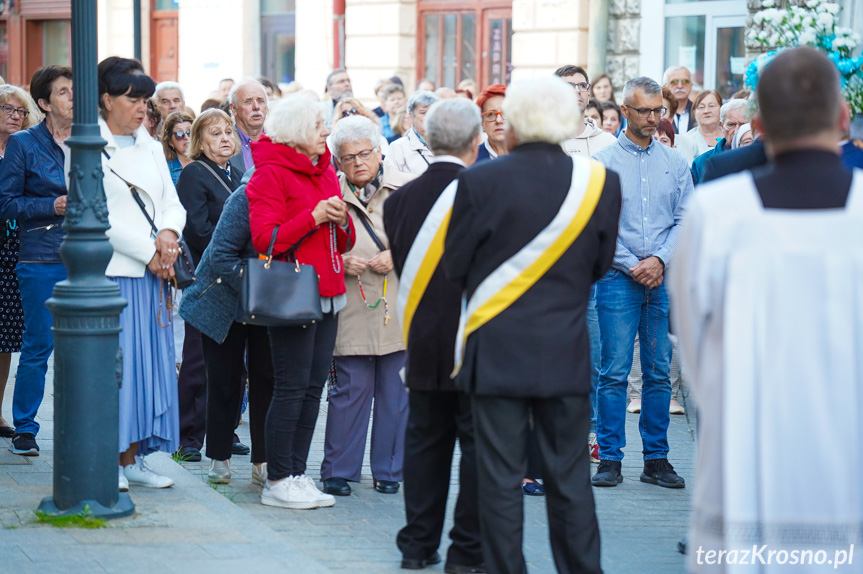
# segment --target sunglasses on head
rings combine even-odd
[[[179,140],[185,139],[185,138],[190,136],[190,129],[184,130],[186,131],[181,130],[173,131],[172,136]]]
[[[359,113],[355,108],[351,108],[351,109],[343,111],[342,116],[343,118],[348,117],[352,115],[356,115]]]

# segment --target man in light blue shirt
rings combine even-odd
[[[686,199],[693,189],[689,166],[680,153],[653,140],[653,135],[664,112],[660,85],[650,78],[640,77],[629,81],[625,86],[622,113],[629,123],[626,131],[619,136],[617,143],[596,153],[593,157],[620,175],[623,201],[613,268],[596,284],[596,298],[601,340],[601,364],[598,388],[597,440],[600,446],[600,465],[592,481],[595,486],[615,486],[622,481],[621,464],[625,442],[625,426],[627,379],[632,364],[635,336],[639,334],[643,375],[642,407],[639,427],[643,441],[644,471],[640,477],[642,481],[670,488],[684,488],[684,480],[676,474],[669,463],[667,434],[671,393],[670,370],[672,345],[668,337],[669,305],[663,276],[675,250]]]

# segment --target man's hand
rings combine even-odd
[[[392,255],[390,250],[381,252],[371,259],[368,263],[369,267],[371,267],[374,272],[383,275],[387,274],[393,270],[393,264]]]
[[[641,261],[630,269],[631,277],[639,283],[649,288],[655,288],[660,286],[663,282],[664,266],[661,260],[657,256],[653,256]]]
[[[353,256],[344,256],[343,259],[344,269],[346,274],[360,276],[368,266],[369,262],[359,257]]]
[[[63,195],[56,198],[54,202],[54,211],[56,215],[60,216],[64,216],[66,211],[67,203],[67,196]]]

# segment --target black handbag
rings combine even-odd
[[[173,266],[175,274],[173,281],[177,289],[184,289],[196,281],[195,272],[195,268],[188,247],[182,238],[178,238],[178,245],[179,251],[178,256]],[[127,185],[135,201],[148,221],[153,232],[154,236],[158,235],[158,230],[153,220],[150,216],[143,201],[134,185],[130,183],[112,169],[111,171]],[[102,153],[110,160],[111,156],[103,149]]]
[[[279,260],[286,255],[289,259],[303,240],[312,234],[314,230],[307,234],[288,250],[276,256],[272,254],[278,231],[278,226],[273,230],[271,241],[265,259],[256,258],[247,260],[244,274],[241,285],[239,307],[237,321],[246,324],[271,327],[304,326],[323,319],[316,269],[311,265],[302,265],[294,258],[293,262]]]

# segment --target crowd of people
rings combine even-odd
[[[670,462],[669,417],[686,412],[679,390],[692,374],[696,388],[720,374],[722,332],[704,324],[714,305],[716,277],[701,260],[709,231],[710,203],[697,204],[695,185],[768,163],[767,145],[796,139],[778,126],[764,103],[783,109],[775,90],[736,93],[726,101],[715,89],[696,92],[689,69],[671,66],[661,80],[634,77],[618,90],[604,73],[591,80],[585,68],[564,64],[552,76],[482,88],[469,80],[449,89],[423,78],[412,92],[396,76],[374,86],[379,106],[371,111],[354,95],[348,71],[337,69],[328,75],[324,100],[295,83],[285,89],[265,79],[223,80],[198,113],[188,107],[180,83],[156,83],[136,60],[111,56],[98,66],[102,159],[113,255],[106,271],[129,304],[121,313],[123,364],[117,486],[166,488],[174,482],[150,469],[144,457],[159,450],[190,461],[210,458],[209,481],[232,482],[231,457],[250,454],[262,504],[290,509],[328,508],[360,481],[370,420],[373,488],[384,496],[404,492],[407,524],[396,536],[406,570],[438,563],[455,441],[461,446],[460,487],[446,572],[525,572],[521,548],[523,495],[547,495],[552,552],[559,572],[601,572],[598,527],[591,488],[621,484],[626,412],[638,413],[644,465],[640,481],[675,490],[686,486]],[[20,351],[11,423],[0,415],[0,436],[12,438],[12,453],[37,457],[38,413],[53,343],[47,300],[66,273],[60,259],[74,94],[70,68],[48,65],[36,71],[28,89],[0,84],[0,215],[7,236],[0,252],[0,404],[9,374],[11,354]],[[246,262],[260,255],[314,267],[322,319],[267,327],[242,321],[238,311]],[[305,472],[324,387],[329,402],[320,485]],[[708,524],[723,513],[722,500],[701,492],[696,499],[698,541],[718,543]],[[709,385],[708,453],[721,449],[723,398]],[[171,285],[182,238],[196,266],[196,282],[178,294]],[[838,150],[844,124],[824,112],[802,125]],[[862,165],[859,141],[842,146],[843,162],[831,159],[834,171]],[[665,272],[677,266],[677,250],[686,254],[674,282],[677,299],[674,330]],[[775,66],[790,76],[827,65],[804,51],[806,63]],[[243,445],[235,432],[247,407],[252,445]],[[834,207],[844,206],[851,179],[841,174]],[[755,181],[759,194],[772,187],[774,174]],[[694,228],[687,213],[694,201],[700,222]],[[763,207],[795,208],[776,197]],[[702,349],[702,337],[717,339],[714,349]],[[782,174],[783,149],[772,151]],[[677,343],[688,360],[678,367]]]

